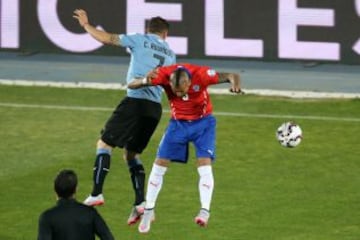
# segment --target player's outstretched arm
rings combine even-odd
[[[158,69],[153,69],[147,73],[146,77],[142,78],[135,78],[126,86],[130,89],[137,89],[143,87],[150,86],[152,85],[151,80],[152,79],[157,77],[158,73]]]
[[[219,72],[219,82],[217,83],[223,83],[228,82],[232,85],[231,86],[229,90],[234,93],[243,93],[241,89],[241,82],[240,75],[237,73],[231,73],[223,72]]]
[[[150,80],[146,77],[144,78],[135,78],[129,83],[128,83],[127,87],[130,89],[136,89],[152,85],[150,84]]]
[[[108,33],[104,31],[97,29],[89,23],[87,14],[85,10],[81,9],[75,9],[73,17],[79,21],[80,26],[84,28],[84,30],[88,32],[93,38],[105,44],[120,46],[120,42],[119,37],[117,34]]]

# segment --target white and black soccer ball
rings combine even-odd
[[[276,132],[276,138],[278,141],[282,146],[292,148],[298,146],[302,140],[302,131],[299,125],[293,122],[285,122],[280,125]]]

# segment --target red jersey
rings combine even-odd
[[[206,66],[201,66],[190,64],[176,64],[168,66],[159,68],[157,77],[151,80],[152,85],[161,85],[164,89],[167,95],[170,105],[172,118],[179,120],[194,120],[199,119],[212,113],[212,106],[207,89],[208,85],[217,84],[219,80],[218,72]],[[191,84],[188,92],[184,97],[179,97],[172,92],[170,85],[170,75],[180,66],[186,68],[191,75]]]

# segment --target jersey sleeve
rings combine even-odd
[[[94,223],[95,231],[100,238],[100,239],[105,240],[114,240],[114,238],[110,230],[104,220],[96,210],[94,208]]]
[[[211,85],[218,84],[219,80],[219,75],[217,71],[209,67],[203,67],[200,69],[200,73],[201,79],[204,85]]]
[[[42,213],[39,219],[38,234],[38,240],[51,240],[52,238],[52,234],[50,221],[45,211],[44,213]]]
[[[121,46],[126,47],[132,49],[142,41],[140,41],[142,37],[140,34],[136,33],[132,34],[120,34],[119,37]]]
[[[169,66],[171,67],[160,67],[158,70],[158,74],[156,78],[151,79],[151,84],[154,85],[168,85],[169,83],[169,78],[171,71],[172,73],[171,69],[174,67]]]

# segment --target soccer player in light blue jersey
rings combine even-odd
[[[162,89],[158,86],[149,86],[149,87],[138,89],[128,89],[126,97],[121,101],[108,120],[101,132],[101,136],[97,143],[96,155],[93,176],[93,189],[91,193],[84,203],[93,206],[104,204],[103,187],[105,178],[109,170],[111,155],[113,148],[118,147],[124,149],[124,157],[129,168],[132,183],[135,194],[135,201],[130,215],[128,221],[129,225],[135,224],[140,218],[144,211],[144,205],[145,173],[143,165],[139,157],[147,145],[158,124],[162,114],[161,99]],[[169,47],[165,40],[168,34],[169,27],[169,23],[161,17],[157,17],[151,18],[148,25],[146,34],[117,34],[109,33],[97,29],[90,24],[86,12],[81,9],[75,9],[73,17],[77,19],[84,30],[97,40],[105,44],[119,46],[128,48],[131,53],[131,58],[127,76],[128,84],[133,78],[145,77],[149,71],[159,66],[168,65],[175,63],[176,57],[174,53]]]

